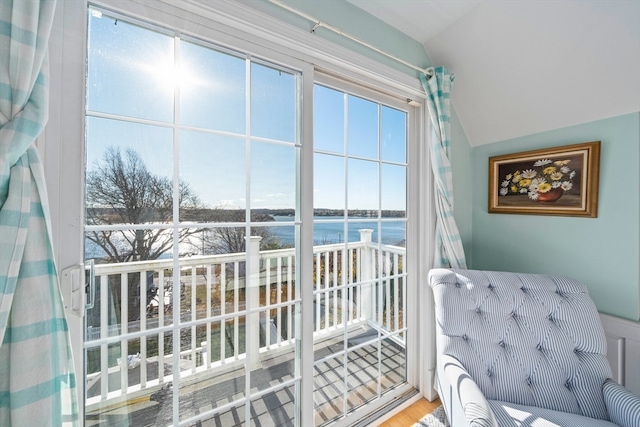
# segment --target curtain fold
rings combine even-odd
[[[438,267],[466,268],[465,255],[458,229],[453,214],[454,202],[451,164],[450,157],[450,98],[451,88],[454,76],[444,67],[436,67],[429,78],[425,75],[419,76],[427,96],[427,104],[429,117],[433,125],[430,146],[432,166],[435,184],[435,197],[436,219],[434,265]]]
[[[3,0],[0,6],[0,426],[73,426],[78,424],[75,377],[69,336],[53,253],[47,197],[43,169],[34,142],[45,126],[48,116],[48,42],[53,20],[55,1]]]

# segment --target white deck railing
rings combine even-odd
[[[186,257],[179,260],[179,274],[174,275],[174,260],[161,260],[95,265],[97,295],[95,308],[88,310],[85,343],[87,370],[87,406],[104,405],[107,400],[122,400],[146,393],[173,379],[175,345],[179,346],[180,378],[213,369],[224,371],[242,364],[249,353],[251,367],[266,354],[292,350],[295,337],[295,306],[301,302],[296,292],[295,249],[259,251],[260,237],[250,237],[249,253]],[[406,274],[404,270],[405,251],[404,247],[371,244],[372,230],[361,230],[360,242],[314,246],[314,315],[316,340],[337,333],[347,325],[367,324],[387,333],[397,332],[393,339],[403,341]],[[147,294],[152,288],[147,280],[152,280],[157,295]],[[249,340],[242,340],[247,328],[252,328]],[[181,327],[179,333],[173,332],[176,319]],[[179,277],[178,287],[173,283],[174,277]],[[180,343],[173,342],[178,335]]]

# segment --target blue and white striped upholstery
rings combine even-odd
[[[607,380],[604,385],[603,389],[604,397],[611,421],[621,426],[640,426],[640,397],[635,395],[625,388],[611,380]]]
[[[534,425],[517,420],[516,414],[531,412],[528,419],[546,420],[548,426],[607,426],[619,425],[640,427],[640,414],[634,424],[625,424],[631,407],[640,412],[640,401],[629,400],[629,407],[614,417],[616,401],[627,402],[627,397],[611,390],[609,400],[603,392],[603,386],[612,375],[606,356],[606,340],[597,310],[583,284],[571,279],[555,276],[467,270],[435,269],[429,273],[429,282],[434,291],[437,335],[438,371],[444,407],[451,406],[446,397],[456,398],[469,425],[488,426]],[[480,391],[489,407],[483,408],[474,397]],[[450,393],[442,389],[447,383],[454,389]]]
[[[489,405],[496,418],[497,422],[500,427],[520,427],[524,426],[547,427],[617,427],[617,425],[608,421],[586,417],[579,415],[529,406],[513,404],[513,403],[490,400]]]

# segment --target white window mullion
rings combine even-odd
[[[294,324],[296,328],[295,374],[301,381],[296,382],[295,427],[313,426],[315,409],[313,396],[314,386],[313,315],[313,281],[306,279],[313,277],[314,248],[313,237],[314,228],[313,217],[313,173],[314,163],[313,140],[313,107],[314,71],[311,65],[302,70],[301,85],[301,131],[300,138],[301,146],[297,162],[298,178],[297,191],[299,195],[296,204],[296,221],[301,224],[297,235],[295,263],[301,268],[295,268],[296,297],[301,299]]]
[[[351,258],[349,248],[349,228],[350,228],[348,211],[349,207],[349,188],[348,184],[349,170],[349,150],[349,135],[348,131],[349,113],[349,98],[346,92],[343,96],[344,114],[343,132],[344,142],[344,207],[344,216],[346,220],[344,223],[344,244],[342,252],[343,257],[348,256],[347,262],[351,263]],[[346,415],[348,411],[348,353],[347,349],[348,341],[348,323],[345,316],[347,308],[346,301],[343,304],[343,329],[342,333],[343,337],[342,342],[343,346],[342,369],[342,400],[343,398],[342,416]],[[347,282],[345,284],[352,281],[350,274]],[[362,278],[358,275],[358,281]],[[345,261],[342,265],[347,265]]]
[[[179,127],[180,119],[180,86],[175,84],[174,89],[173,145],[173,207],[172,224],[173,238],[172,255],[173,259],[172,290],[172,312],[173,324],[172,343],[173,353],[172,357],[173,369],[172,373],[173,375],[172,399],[173,409],[173,424],[177,425],[180,418],[179,391],[180,385],[180,352],[181,348],[180,331],[181,291],[180,278],[179,240],[180,236],[179,219],[180,189],[179,185],[180,175],[180,131]],[[174,69],[179,69],[180,49],[180,37],[174,36]]]
[[[258,354],[252,354],[259,351],[259,345],[254,347],[255,333],[259,336],[259,313],[251,313],[254,307],[253,295],[253,281],[252,276],[259,273],[251,270],[254,263],[252,259],[251,239],[251,170],[251,61],[248,57],[245,62],[245,164],[246,182],[245,195],[246,202],[245,213],[245,276],[244,280],[245,286],[245,364],[245,396],[247,400],[245,406],[245,421],[246,425],[251,425],[251,372],[254,367],[252,361],[258,359]],[[254,325],[254,318],[258,320]],[[259,287],[257,292],[259,297]]]

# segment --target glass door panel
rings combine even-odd
[[[405,300],[406,288],[405,256],[407,205],[407,113],[376,101],[316,83],[314,90],[314,275],[314,396],[316,425],[323,425],[346,417],[357,408],[381,399],[385,394],[406,384]]]
[[[300,421],[296,402],[300,387],[300,300],[297,237],[300,231],[298,175],[301,144],[299,140],[299,73],[255,61],[248,57],[92,7],[89,11],[89,28],[86,118],[85,260],[95,262],[94,305],[86,311],[84,350],[86,394],[85,425],[170,425],[212,422],[224,425],[294,425]]]

